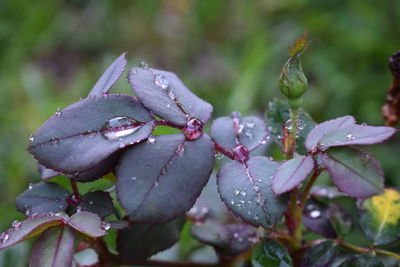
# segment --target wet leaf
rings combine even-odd
[[[352,126],[356,124],[354,117],[350,116],[345,116],[334,119],[315,125],[312,129],[308,134],[306,140],[304,144],[308,151],[311,151],[317,148],[317,146],[321,138],[326,134],[333,131],[337,130],[341,128]]]
[[[350,258],[338,266],[339,267],[384,267],[384,264],[375,256],[368,254],[361,254],[357,255],[354,255],[356,256]]]
[[[31,144],[28,149],[42,165],[53,170],[74,175],[91,169],[107,158],[116,151],[123,148],[128,145],[134,144],[148,137],[154,128],[153,119],[148,112],[138,101],[127,95],[103,95],[84,99],[66,108],[53,116],[42,125],[37,131]]]
[[[55,213],[65,210],[68,206],[66,199],[71,194],[65,189],[57,184],[49,182],[42,182],[37,184],[29,185],[28,190],[26,190],[16,198],[16,203],[17,209],[26,215],[40,214],[52,212]]]
[[[117,194],[120,202],[127,212],[132,220],[148,223],[161,223],[169,221],[183,214],[192,206],[210,177],[214,161],[214,149],[210,138],[204,134],[199,138],[193,141],[187,141],[181,133],[174,135],[168,135],[156,136],[153,143],[142,143],[127,150],[121,159],[117,172]]]
[[[282,100],[274,99],[274,101],[270,102],[266,111],[266,117],[267,129],[278,146],[282,147],[282,143],[280,137],[284,137],[283,131],[283,127],[285,127],[285,123],[290,119],[290,114],[289,112],[290,108],[287,102]],[[312,119],[309,114],[304,111],[303,109],[299,109],[299,118],[298,125],[300,125],[305,128],[299,132],[299,137],[296,141],[296,151],[301,154],[305,154],[306,150],[304,147],[304,143],[309,132],[314,127],[315,123]]]
[[[47,214],[45,215],[41,215],[33,216],[21,222],[15,221],[10,229],[0,234],[0,250],[9,247],[29,238],[33,237],[41,233],[51,226],[56,226],[65,224],[68,219],[68,216],[60,214],[60,215]]]
[[[103,218],[109,215],[113,212],[114,208],[112,201],[112,199],[109,194],[109,193],[101,191],[93,191],[95,192],[91,192],[84,194],[81,198],[81,202],[79,203],[79,207],[81,211],[86,211],[97,214],[98,215],[102,218]]]
[[[328,171],[333,181],[339,190],[340,191],[352,197],[363,198],[367,198],[382,192],[383,186],[383,173],[379,163],[369,153],[353,148],[331,148],[328,152],[321,154],[322,163]]]
[[[99,79],[89,93],[88,97],[89,96],[101,95],[107,93],[109,90],[114,84],[121,76],[124,71],[127,64],[126,56],[126,52],[125,52],[119,56],[106,70]]]
[[[352,125],[352,126],[336,129],[325,134],[319,141],[319,148],[324,151],[330,147],[344,146],[357,145],[367,145],[380,143],[384,141],[393,135],[396,131],[394,128],[382,126],[379,127],[362,125]]]
[[[218,189],[221,197],[228,209],[245,221],[255,226],[271,227],[275,225],[282,216],[284,210],[286,210],[287,200],[286,196],[282,196],[276,197],[271,188],[272,178],[279,164],[264,157],[259,156],[250,158],[245,164],[237,161],[233,161],[223,165],[218,174]]]
[[[321,267],[332,266],[332,264],[335,260],[338,253],[337,246],[336,242],[331,241],[328,241],[321,243],[308,249],[303,258],[301,264],[302,267]]]
[[[289,191],[293,189],[302,183],[308,176],[312,171],[314,167],[314,162],[312,156],[301,156],[294,158],[285,162],[278,167],[277,171],[274,176],[272,182],[272,187],[275,194],[281,194]]]
[[[41,179],[43,180],[47,180],[53,178],[57,176],[62,175],[62,173],[55,171],[51,169],[47,168],[44,166],[38,163],[37,162],[39,173],[40,171]]]
[[[51,227],[45,231],[35,243],[32,250],[29,262],[29,267],[69,267],[72,265],[74,240],[74,234],[72,230],[68,227]]]
[[[302,221],[305,226],[311,231],[329,238],[336,238],[337,236],[335,231],[330,220],[328,206],[319,201],[312,199],[308,199],[304,208],[303,213]]]
[[[375,245],[384,245],[400,239],[400,193],[394,189],[385,189],[385,191],[380,195],[362,201],[359,221],[364,233],[371,242]]]
[[[179,240],[180,233],[185,221],[184,216],[165,224],[144,224],[131,222],[130,229],[126,229],[118,231],[117,244],[117,250],[123,264],[129,264],[138,260],[144,260],[157,253],[170,247]]]
[[[251,245],[258,240],[256,233],[252,228],[247,225],[243,224],[222,224],[221,222],[214,220],[208,220],[203,223],[194,224],[191,228],[190,232],[193,237],[200,242],[213,246],[218,254],[222,256],[233,256],[243,252],[250,248]]]
[[[252,266],[257,267],[262,267],[266,266],[271,267],[288,267],[293,266],[292,260],[285,246],[277,241],[270,239],[264,238],[261,243],[255,246],[252,252],[252,259],[251,257]]]
[[[334,204],[330,204],[328,211],[328,216],[331,223],[337,235],[343,239],[350,231],[353,223],[352,220],[352,216],[346,212],[343,208],[339,206]]]
[[[187,116],[196,118],[200,120],[205,124],[210,118],[212,113],[212,106],[192,93],[174,73],[150,68],[146,69],[142,68],[134,68],[129,71],[128,79],[133,91],[139,98],[145,107],[146,107],[162,118],[167,120],[176,125],[183,126],[186,124]]]
[[[265,141],[269,138],[264,121],[259,118],[255,116],[240,117],[237,113],[233,113],[232,117],[221,117],[214,120],[211,129],[211,136],[216,143],[223,148],[228,151],[232,150],[239,144],[243,145],[250,151],[251,151],[264,144],[268,141]]]
[[[96,214],[88,212],[80,212],[72,215],[68,221],[68,225],[78,231],[91,237],[98,237],[103,236],[107,233],[106,232],[103,226],[103,223],[100,217]]]

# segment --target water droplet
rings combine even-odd
[[[234,238],[239,238],[240,236],[241,235],[237,232],[236,231],[233,235]]]
[[[169,98],[172,100],[175,100],[176,98],[176,96],[172,89],[167,91],[169,92],[167,93]]]
[[[31,208],[30,207],[26,207],[25,210],[25,216],[27,216],[27,217],[31,215]]]
[[[297,129],[301,131],[302,130],[304,130],[306,125],[304,121],[302,120],[297,120]]]
[[[237,131],[239,134],[243,132],[244,128],[244,125],[243,124],[239,124],[238,126],[238,130]]]
[[[243,242],[243,238],[241,237],[239,237],[238,240],[238,242]]]
[[[31,183],[29,183],[28,188],[28,190],[31,190],[33,188],[33,184]]]
[[[149,64],[145,61],[144,60],[140,62],[140,67],[144,69],[148,69],[149,68]]]
[[[266,144],[266,140],[261,140],[260,143],[261,145],[265,145]]]
[[[158,187],[159,183],[160,182],[156,181],[154,183],[154,187]]]
[[[361,124],[362,126],[366,126],[368,124],[366,122],[362,122]]]
[[[224,158],[224,155],[221,153],[219,152],[215,154],[215,158],[218,160],[220,160]]]
[[[293,126],[292,124],[292,120],[290,119],[285,122],[285,127],[287,130],[291,130]]]
[[[166,106],[168,108],[172,107],[171,106],[171,103],[168,102]]]
[[[147,140],[147,143],[150,144],[154,144],[156,140],[154,136],[149,136]]]
[[[250,129],[253,129],[255,125],[255,123],[251,121],[247,122],[246,123],[246,127]]]
[[[253,139],[253,134],[251,132],[247,131],[245,131],[245,136],[249,138],[250,140]]]
[[[251,212],[250,210],[246,213],[250,216],[251,216]]]
[[[107,121],[104,125],[101,130],[102,135],[107,139],[112,140],[121,139],[133,133],[140,128],[141,125],[135,120],[129,117],[123,116],[119,116],[111,119]]]
[[[5,232],[3,232],[0,236],[0,241],[2,244],[6,243],[9,239],[9,234]]]
[[[181,156],[184,152],[185,149],[183,144],[180,144],[177,148],[176,152],[177,154],[177,155]]]
[[[134,176],[130,178],[132,179],[130,180],[134,181],[138,178],[135,176]]]
[[[34,140],[35,139],[33,134],[30,134],[29,137],[28,137],[30,142],[33,142]]]
[[[112,225],[108,222],[103,221],[102,224],[102,228],[107,231],[108,230],[109,230],[111,226]]]
[[[317,210],[314,210],[309,213],[310,217],[316,219],[314,218],[319,218],[321,216],[321,212],[320,211],[316,209]]]
[[[254,215],[254,219],[257,220],[259,219],[259,215],[255,214],[257,215]]]
[[[55,114],[57,117],[60,117],[62,113],[62,110],[59,108],[57,108]]]
[[[82,211],[82,207],[81,206],[77,206],[76,209],[76,213],[80,213]]]
[[[50,139],[50,143],[53,144],[53,145],[58,143],[60,141],[56,138],[54,137]]]
[[[233,204],[234,206],[235,202],[232,198],[230,202],[232,206]]]
[[[92,205],[95,203],[92,201],[90,201],[89,204]]]
[[[118,148],[122,149],[123,148],[126,146],[125,144],[121,142],[120,144],[119,142]]]
[[[240,190],[236,189],[234,189],[234,193],[235,195],[239,195],[240,194]]]
[[[167,89],[169,86],[169,82],[168,78],[163,75],[159,74],[155,75],[155,84],[163,89]]]
[[[183,129],[183,133],[185,136],[187,140],[195,140],[201,136],[202,135],[203,123],[199,120],[195,118],[192,118],[187,121],[186,125]]]
[[[17,220],[16,220],[14,221],[13,221],[11,226],[12,226],[13,229],[17,229],[21,226],[21,222]]]
[[[240,161],[243,162],[247,161],[249,158],[249,152],[247,148],[242,145],[237,145],[232,151],[234,160]]]
[[[356,138],[350,133],[349,132],[346,136],[346,140],[353,140]]]
[[[243,196],[246,196],[248,194],[244,191],[242,191],[239,193]]]

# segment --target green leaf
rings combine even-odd
[[[251,260],[254,267],[266,267],[264,266],[273,267],[286,267],[293,266],[292,260],[286,248],[282,244],[277,241],[270,239],[265,238],[261,243],[254,247]]]
[[[35,243],[32,250],[29,263],[29,267],[70,267],[72,263],[73,255],[74,238],[74,234],[72,230],[68,227],[51,227],[45,231]]]
[[[382,245],[390,243],[399,239],[400,237],[400,194],[397,190],[391,189],[385,189],[384,193],[382,194],[363,201],[361,205],[360,224],[363,231],[369,240],[375,245]]]
[[[290,115],[289,112],[290,108],[288,102],[281,100],[275,99],[269,103],[266,112],[266,118],[267,128],[273,139],[277,143],[279,147],[282,147],[281,139],[279,137],[283,136],[283,130],[284,123],[290,119]],[[308,113],[306,113],[303,109],[299,109],[300,116],[298,124],[303,124],[301,125],[305,128],[299,132],[299,137],[296,142],[296,151],[300,154],[305,154],[306,150],[304,146],[304,143],[309,132],[315,125],[315,123]]]
[[[384,267],[384,265],[377,257],[367,254],[359,254],[361,255],[357,255],[347,260],[340,265],[338,266],[341,267]]]
[[[305,254],[301,263],[301,267],[318,267],[331,266],[331,263],[334,261],[337,254],[337,244],[332,241],[327,241],[322,243],[321,243],[309,249]]]

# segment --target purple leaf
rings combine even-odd
[[[90,192],[85,194],[81,197],[81,201],[78,206],[81,211],[85,211],[89,212],[94,213],[103,218],[109,215],[113,212],[114,208],[113,204],[112,199],[109,194],[109,193],[102,191],[93,191],[95,192]]]
[[[314,232],[329,238],[336,238],[337,236],[335,231],[331,223],[329,216],[328,207],[321,202],[317,201],[313,199],[309,199],[304,207],[302,221],[307,228],[313,232]]]
[[[272,161],[265,157],[258,156],[250,158],[246,163],[236,161],[232,161],[222,166],[218,174],[218,189],[222,199],[228,208],[232,212],[243,220],[255,226],[271,227],[275,225],[281,217],[287,206],[287,200],[286,196],[282,196],[276,197],[271,188],[272,178],[276,171],[279,165],[277,162]]]
[[[314,162],[312,156],[300,156],[285,162],[278,168],[276,173],[273,178],[272,183],[272,188],[275,194],[281,194],[289,191],[296,187],[303,182],[312,171],[314,167]]]
[[[43,215],[33,216],[23,221],[14,221],[11,228],[4,232],[0,234],[0,250],[9,247],[29,238],[33,237],[41,233],[51,226],[64,225],[68,219],[68,217],[63,215],[45,214],[47,215]]]
[[[315,126],[309,133],[304,144],[308,151],[314,150],[316,147],[319,141],[326,133],[346,127],[351,126],[356,124],[355,119],[351,116],[344,116],[332,120],[326,121]]]
[[[121,159],[117,172],[117,195],[121,204],[128,213],[131,219],[135,221],[149,223],[161,223],[169,221],[181,215],[193,205],[209,178],[213,167],[214,159],[214,151],[212,142],[208,136],[204,134],[199,138],[193,141],[187,141],[182,134],[156,136],[154,142],[142,143],[127,150]]]
[[[68,227],[51,227],[45,231],[35,243],[32,250],[29,262],[29,267],[69,267],[72,265],[74,241],[74,234],[72,230]]]
[[[344,127],[337,130],[336,129],[330,132],[325,134],[319,141],[319,145],[321,150],[325,150],[331,147],[341,146],[360,145],[368,145],[373,144],[380,143],[384,141],[393,135],[396,131],[395,128],[382,126],[378,127],[371,126],[357,125],[353,125],[349,127]]]
[[[141,68],[134,68],[129,72],[128,79],[133,91],[139,98],[142,101],[143,105],[159,116],[167,120],[176,125],[181,126],[185,126],[188,117],[193,117],[201,120],[204,124],[210,119],[213,109],[211,105],[198,97],[191,92],[174,73],[150,68],[145,69]]]
[[[16,198],[16,203],[17,209],[23,213],[27,216],[35,214],[40,214],[52,212],[55,213],[65,210],[68,206],[66,199],[69,196],[70,192],[69,192],[58,184],[47,182],[42,182],[33,185],[29,185],[29,188],[26,190]]]
[[[190,232],[193,237],[200,242],[210,245],[214,247],[218,254],[225,256],[233,256],[243,252],[247,250],[254,242],[258,240],[256,233],[253,228],[245,224],[222,224],[221,222],[214,220],[207,220],[206,222],[202,223],[195,224],[191,227]]]
[[[110,156],[114,152],[128,145],[132,145],[148,137],[154,128],[153,119],[148,112],[138,101],[131,97],[126,95],[104,95],[87,98],[76,103],[66,108],[53,116],[40,127],[36,133],[32,142],[28,149],[42,165],[53,170],[69,174],[77,175],[80,172],[88,171]]]
[[[254,116],[241,117],[236,112],[232,114],[232,117],[221,117],[214,120],[211,129],[211,136],[216,143],[223,148],[228,151],[233,150],[236,146],[241,145],[245,146],[249,151],[251,151],[264,144],[269,137],[266,128],[264,121],[259,118]]]
[[[39,163],[37,162],[39,173],[40,171],[41,179],[44,180],[45,180],[53,178],[57,176],[62,175],[62,173],[55,171],[51,169],[47,168]]]
[[[340,191],[352,197],[363,198],[367,198],[382,192],[383,188],[383,172],[377,160],[368,153],[357,149],[347,148],[332,148],[326,153],[322,153],[321,156],[322,163],[328,171],[333,181],[339,190]]]
[[[157,253],[170,247],[179,240],[181,230],[185,222],[184,216],[165,224],[144,224],[131,222],[130,229],[127,229],[118,231],[117,242],[117,250],[123,264],[129,264],[139,260],[144,260]]]
[[[107,93],[109,90],[113,85],[121,76],[124,71],[127,64],[126,56],[126,52],[124,52],[109,66],[96,83],[89,93],[88,97],[89,96],[101,95]]]
[[[100,217],[96,214],[88,212],[80,212],[72,215],[68,221],[68,225],[78,231],[91,237],[97,237],[104,236],[106,233],[105,229],[109,228],[110,227],[105,227]]]

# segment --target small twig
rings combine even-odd
[[[69,179],[70,181],[73,192],[74,196],[75,196],[75,200],[79,203],[80,199],[79,188],[78,190],[77,182],[76,178],[71,178]]]

